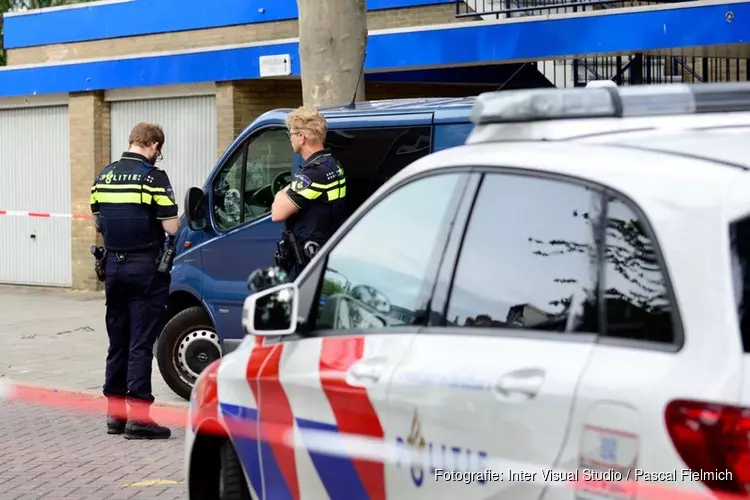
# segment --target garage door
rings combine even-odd
[[[112,161],[117,160],[128,147],[128,136],[135,125],[143,121],[159,123],[163,128],[166,136],[162,160],[156,165],[168,173],[173,186],[180,213],[183,211],[184,197],[188,188],[194,186],[202,186],[208,174],[215,165],[217,158],[217,137],[215,102],[215,96],[192,96],[185,97],[122,101],[111,102],[111,129]]]
[[[70,182],[69,127],[67,105],[18,109],[0,109],[0,210],[8,211],[9,215],[0,215],[0,283],[12,284],[58,286],[71,286],[72,279],[71,260],[71,219],[64,217],[32,217],[24,212],[62,214],[70,214]]]

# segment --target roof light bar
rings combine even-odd
[[[607,117],[650,116],[717,112],[750,111],[750,82],[691,84],[676,84],[618,87],[603,86],[563,89],[538,89],[489,92],[479,95],[472,111],[471,121],[476,124],[523,122],[546,120]]]

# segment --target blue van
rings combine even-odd
[[[270,208],[276,192],[287,185],[302,159],[292,151],[284,121],[288,109],[271,110],[257,118],[228,148],[201,188],[193,187],[187,193],[181,227],[177,237],[167,322],[159,337],[156,354],[161,374],[171,389],[188,400],[194,381],[205,367],[238,345],[243,337],[241,314],[244,300],[248,294],[247,279],[253,270],[274,264],[273,257],[283,226],[270,220]],[[348,210],[350,214],[383,183],[407,165],[432,152],[463,144],[471,130],[470,115],[475,97],[408,99],[360,102],[353,107],[334,107],[321,110],[328,121],[327,145],[346,171]]]

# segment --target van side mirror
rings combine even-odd
[[[275,287],[283,283],[287,282],[287,273],[276,265],[268,267],[257,269],[250,274],[247,283],[248,289],[252,295],[253,294]]]
[[[192,187],[186,192],[185,203],[185,214],[188,226],[192,231],[201,231],[205,229],[207,225],[206,210],[205,211],[207,197],[204,191],[197,187]]]
[[[243,306],[242,319],[242,326],[247,334],[258,336],[281,336],[293,334],[297,331],[299,300],[299,289],[295,283],[285,283],[251,295],[247,297]]]

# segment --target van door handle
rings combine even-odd
[[[494,387],[496,394],[504,398],[512,398],[519,395],[526,399],[533,399],[537,395],[543,384],[545,376],[545,371],[538,368],[526,368],[511,372],[499,378]]]

